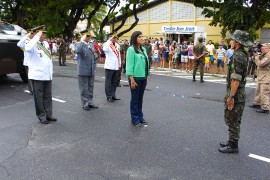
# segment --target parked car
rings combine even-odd
[[[25,71],[25,69],[23,65],[23,57],[24,59],[23,51],[17,46],[17,42],[26,34],[26,31],[18,26],[17,25],[13,25],[6,22],[0,22],[0,76],[1,76],[12,73],[19,73],[21,78],[24,82],[28,82],[28,77]]]

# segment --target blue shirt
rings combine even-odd
[[[230,59],[233,54],[233,50],[232,49],[228,49],[230,50],[227,50],[226,55],[228,58],[228,62],[227,63],[231,62],[230,61]]]

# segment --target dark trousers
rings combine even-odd
[[[200,67],[200,80],[203,80],[204,71],[204,67],[205,63],[204,64],[204,59],[200,60],[202,59],[198,60],[194,60],[194,66],[193,75],[193,79],[195,79],[197,70],[198,68],[199,65]]]
[[[94,76],[78,76],[78,81],[79,87],[81,98],[81,100],[82,106],[86,108],[87,107],[90,105],[93,105],[93,97],[94,81]]]
[[[65,65],[66,59],[66,52],[64,51],[59,51],[59,65]]]
[[[122,66],[118,71],[117,75],[118,74],[117,82],[117,86],[120,86],[121,76],[122,70]]]
[[[28,87],[31,94],[33,94],[33,90],[32,83],[30,79],[28,79]],[[25,66],[25,70],[27,75],[28,75],[29,70],[28,66]]]
[[[249,60],[248,66],[248,70],[247,75],[254,75],[254,72],[256,68],[256,65],[254,61],[253,60]]]
[[[52,82],[51,80],[47,81],[31,80],[32,81],[33,89],[34,100],[35,104],[36,114],[39,120],[42,121],[47,119],[45,118],[51,118],[52,116]]]
[[[115,70],[105,69],[105,89],[106,97],[109,98],[116,97],[116,89],[118,81],[118,70]]]
[[[137,85],[136,89],[131,89],[130,87],[131,95],[130,107],[131,119],[132,123],[135,125],[139,123],[143,122],[144,119],[142,109],[143,99],[145,88],[146,88],[147,80],[136,80],[135,78],[135,83],[136,81]],[[129,79],[129,83],[130,85],[130,81]],[[130,86],[131,88],[131,85]]]

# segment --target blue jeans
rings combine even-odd
[[[143,101],[143,97],[145,89],[147,82],[147,80],[136,80],[135,78],[135,83],[136,81],[137,85],[136,89],[131,89],[131,85],[130,80],[129,80],[131,95],[130,107],[131,119],[132,123],[135,125],[139,123],[143,122],[144,118],[143,117],[142,107]]]

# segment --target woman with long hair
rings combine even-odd
[[[127,51],[126,62],[126,74],[128,77],[130,86],[131,96],[130,106],[131,120],[132,124],[137,127],[145,127],[149,124],[145,121],[142,110],[143,97],[147,82],[148,77],[150,73],[150,65],[146,50],[142,45],[143,43],[143,39],[142,32],[138,31],[136,31],[132,33],[130,42],[130,46]]]

